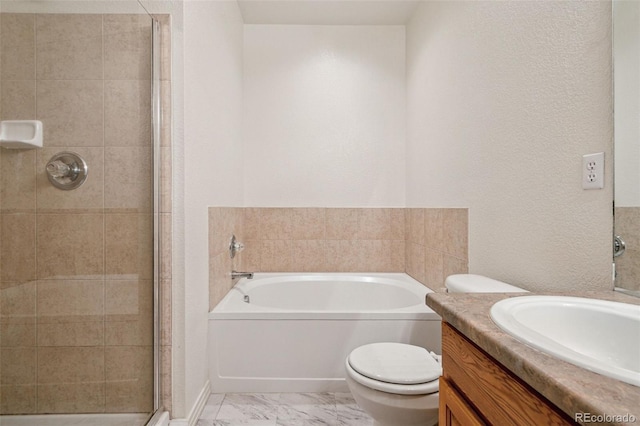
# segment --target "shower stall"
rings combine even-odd
[[[48,2],[13,1],[0,3],[0,120],[4,123],[19,119],[42,123],[42,147],[12,148],[0,141],[0,424],[5,425],[145,425],[160,407],[158,373],[159,317],[159,251],[160,111],[158,23],[138,3]]]

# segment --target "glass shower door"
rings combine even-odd
[[[141,9],[139,13],[95,13],[89,10],[65,10],[63,2],[45,2],[51,10],[32,11],[33,2],[4,2],[0,11],[0,120],[40,120],[44,126],[42,149],[0,149],[0,423],[38,425],[47,415],[47,421],[58,418],[63,426],[69,423],[69,415],[89,417],[104,424],[144,425],[154,410],[154,228],[152,104],[152,19]],[[46,169],[56,157],[69,158],[72,153],[87,162],[87,180],[74,190],[53,186]],[[48,168],[56,174],[73,173],[74,164],[56,164]]]

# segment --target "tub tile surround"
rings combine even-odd
[[[348,426],[373,426],[373,419],[360,409],[350,393],[265,393],[263,394],[212,394],[209,399],[198,421],[197,426],[215,426],[238,425],[257,426],[263,425],[277,426],[323,425]]]
[[[615,207],[615,229],[616,235],[620,235],[626,244],[625,254],[615,259],[616,271],[616,281],[615,285],[626,289],[640,291],[640,262],[636,261],[640,258],[640,207]]]
[[[123,167],[143,164],[135,169],[150,175],[151,160],[150,83],[150,19],[147,15],[1,14],[1,119],[38,119],[44,121],[44,148],[39,150],[0,150],[0,231],[3,237],[0,241],[0,414],[74,413],[89,412],[149,412],[152,408],[153,299],[152,268],[152,252],[153,221],[151,187],[131,186],[142,177],[121,172]],[[86,158],[91,169],[88,181],[75,191],[59,191],[51,186],[42,171],[52,154],[65,150],[76,151]],[[162,366],[170,366],[171,236],[162,242],[163,263],[168,266],[162,272]],[[166,123],[162,128],[161,225],[170,233],[171,215],[171,149],[170,126]],[[163,372],[163,404],[167,410],[171,407],[170,368]],[[170,78],[164,74],[161,88],[164,101],[170,100]],[[170,32],[168,16],[159,16],[163,33]],[[118,176],[126,176],[131,181],[117,181]],[[80,251],[78,241],[88,242]],[[106,172],[117,180],[105,178]],[[168,54],[168,45],[161,52]]]
[[[468,272],[468,209],[455,208],[253,208],[209,207],[210,309],[214,307],[234,285],[229,277],[231,269],[259,272],[405,272],[435,291],[442,291],[446,275]],[[229,240],[233,232],[245,246],[245,250],[232,263],[228,253]]]

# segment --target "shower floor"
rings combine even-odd
[[[149,414],[143,414],[135,413],[133,414],[90,414],[30,415],[0,416],[0,425],[3,426],[141,426],[145,425],[150,416]]]

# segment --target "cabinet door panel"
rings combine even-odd
[[[453,386],[451,386],[447,380],[441,377],[439,383],[439,424],[445,426],[484,426],[485,424],[475,412],[458,393]]]
[[[454,384],[467,401],[489,424],[518,426],[543,425],[547,426],[562,425],[575,425],[576,423],[533,389],[471,342],[464,336],[448,324],[443,322],[443,336],[442,340],[444,377]]]

